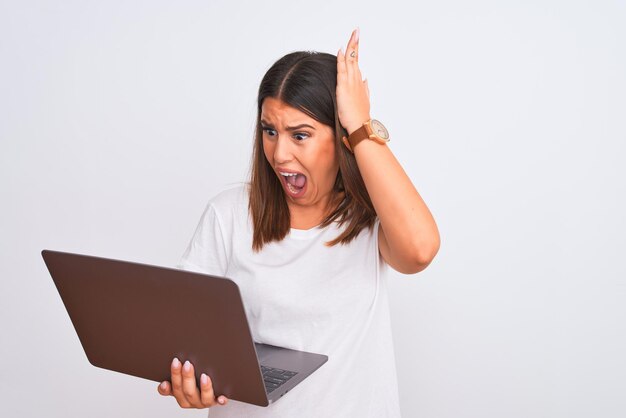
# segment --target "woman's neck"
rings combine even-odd
[[[313,206],[302,206],[294,204],[288,202],[288,206],[290,211],[291,228],[306,230],[318,226],[331,213],[335,210],[344,197],[344,192],[334,195],[335,197],[334,202],[330,203],[328,199]]]

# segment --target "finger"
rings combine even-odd
[[[223,395],[222,395],[218,397],[218,402],[222,405],[226,405],[228,401],[227,397]]]
[[[347,49],[348,52],[347,55],[350,63],[354,63],[358,62],[359,42],[360,32],[358,28],[353,31]]]
[[[358,63],[359,59],[359,47],[360,33],[360,29],[357,27],[354,40],[353,39],[354,56],[351,63],[354,69],[354,73],[360,82],[362,78],[360,70]]]
[[[191,406],[184,396],[182,389],[182,366],[180,361],[175,357],[171,365],[171,383],[173,396],[175,397],[179,405],[184,408],[187,408]]]
[[[349,62],[356,61],[358,53],[358,28],[352,32],[346,48],[346,56]]]
[[[186,399],[191,405],[197,407],[201,406],[200,395],[199,391],[197,387],[196,382],[193,365],[187,360],[182,367],[182,390]]]
[[[346,48],[345,59],[347,74],[349,79],[353,76],[354,70],[354,63],[356,58],[357,52],[355,48],[355,44],[356,30],[354,30],[351,35]]]
[[[204,406],[212,406],[215,404],[215,400],[212,382],[209,376],[204,373],[202,373],[200,380],[201,393],[200,398],[201,396],[201,401]]]
[[[355,35],[353,40],[354,56],[354,62],[358,64],[359,52],[359,45],[360,33],[360,29],[357,27],[355,31]]]
[[[340,49],[337,54],[337,67],[338,77],[342,79],[347,75],[347,72],[345,60],[345,56],[343,52],[343,48],[340,48]]]
[[[365,79],[364,82],[366,89],[366,91],[368,99],[370,98],[370,94],[369,90],[368,81],[369,80]]]
[[[172,395],[171,388],[171,387],[168,381],[164,381],[157,387],[158,393],[164,396],[168,396]]]

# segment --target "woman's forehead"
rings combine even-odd
[[[297,108],[293,107],[279,99],[268,97],[263,100],[261,111],[261,121],[270,124],[274,124],[290,125],[306,123],[310,124],[314,126],[319,123],[317,121]]]

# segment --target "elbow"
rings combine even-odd
[[[409,273],[405,274],[415,274],[420,272],[427,268],[431,263],[435,257],[439,250],[440,246],[440,242],[439,237],[433,242],[428,245],[420,245],[414,253],[415,255],[412,262],[408,267]]]
[[[420,272],[424,270],[431,262],[425,262],[418,259],[413,259],[410,261],[408,261],[399,266],[395,269],[399,272],[406,275],[412,275]]]
[[[391,266],[395,270],[400,273],[408,275],[419,273],[428,267],[438,252],[440,245],[438,233],[434,238],[428,241],[417,241],[410,245],[403,246],[398,249],[391,248],[385,259]]]

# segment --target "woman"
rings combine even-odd
[[[352,32],[345,54],[340,49],[336,57],[327,53],[295,52],[282,57],[266,73],[259,87],[257,125],[250,184],[220,193],[210,200],[179,267],[233,278],[240,287],[254,341],[329,355],[329,361],[272,406],[265,408],[235,401],[213,392],[210,377],[203,374],[198,390],[192,364],[174,359],[171,366],[171,383],[166,381],[157,387],[161,395],[173,395],[182,408],[211,408],[210,417],[325,417],[400,417],[386,288],[386,265],[404,274],[418,273],[430,263],[439,249],[439,234],[432,215],[386,143],[384,126],[373,122],[380,135],[370,140],[363,125],[371,119],[367,81],[362,80],[358,64],[359,29]]]

